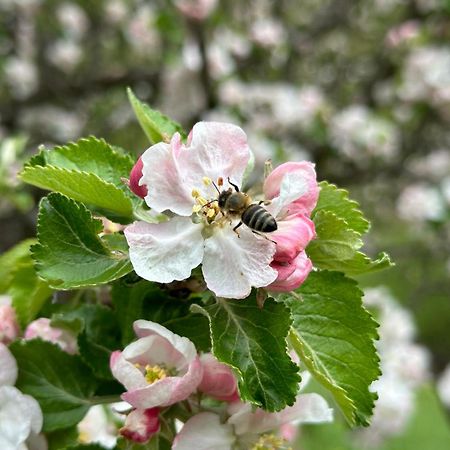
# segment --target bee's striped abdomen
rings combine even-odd
[[[277,224],[274,218],[266,209],[261,206],[257,204],[253,204],[248,207],[244,212],[241,217],[242,222],[250,228],[256,231],[265,232],[271,232],[277,230]]]

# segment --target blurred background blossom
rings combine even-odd
[[[24,160],[41,144],[58,145],[93,133],[138,155],[149,146],[129,107],[124,87],[130,86],[141,99],[181,122],[188,130],[198,119],[228,121],[241,125],[247,132],[255,156],[256,172],[262,174],[267,158],[276,164],[287,159],[315,161],[319,177],[349,188],[374,224],[367,251],[374,254],[387,248],[397,265],[393,270],[364,276],[363,283],[369,288],[366,304],[379,312],[381,341],[379,349],[385,374],[376,385],[380,394],[373,427],[357,435],[361,440],[380,447],[387,438],[404,433],[416,413],[416,390],[436,379],[441,402],[449,408],[450,233],[450,3],[445,0],[305,0],[300,3],[287,0],[243,0],[237,3],[214,0],[96,0],[0,0],[0,246],[3,251],[24,237],[34,235],[36,204],[43,192],[22,185],[16,175]],[[318,448],[317,437],[303,448]]]

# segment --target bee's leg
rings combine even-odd
[[[251,231],[255,234],[266,239],[267,240],[273,242],[275,244],[277,244],[277,242],[268,238],[266,235],[259,233],[259,232],[252,229]]]
[[[230,177],[228,177],[228,180],[229,184],[235,188],[236,192],[240,192],[239,189],[239,187],[235,184],[230,181]]]
[[[240,238],[239,232],[237,230],[243,223],[241,220],[233,229],[233,230],[237,235]]]

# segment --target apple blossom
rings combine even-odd
[[[61,349],[70,354],[75,354],[77,351],[77,343],[76,338],[70,331],[52,326],[49,318],[39,318],[29,324],[25,331],[24,336],[25,340],[37,338],[57,344]]]
[[[157,223],[135,222],[124,230],[130,249],[130,259],[137,274],[150,281],[165,283],[188,278],[195,267],[202,263],[202,272],[208,288],[221,298],[244,298],[249,295],[252,287],[266,287],[277,279],[279,272],[270,265],[275,256],[275,261],[291,262],[305,247],[314,236],[314,226],[309,216],[317,201],[318,189],[313,165],[309,163],[291,163],[281,166],[266,180],[265,195],[273,202],[266,208],[279,222],[279,231],[271,234],[273,240],[254,233],[246,226],[240,228],[238,233],[232,230],[240,220],[222,213],[216,201],[218,195],[214,181],[223,182],[225,190],[233,184],[240,188],[243,176],[250,159],[250,151],[245,133],[238,127],[230,124],[209,122],[200,122],[195,125],[184,145],[181,141],[180,135],[176,132],[170,143],[161,142],[148,149],[141,157],[143,168],[138,184],[148,189],[145,201],[149,207],[160,213],[169,211],[172,216],[168,222]]]
[[[201,355],[200,359],[203,369],[203,376],[201,382],[198,387],[198,390],[210,396],[223,401],[234,401],[239,399],[237,391],[237,381],[230,367],[227,365],[219,362],[212,354],[209,353]]]
[[[128,439],[138,443],[146,443],[154,434],[158,433],[160,429],[159,414],[159,408],[152,408],[143,410],[135,409],[128,414],[124,425],[120,430],[121,435]]]
[[[121,382],[128,391],[121,395],[122,399],[138,409],[145,409],[168,406],[183,400],[196,390],[202,378],[202,367],[194,345],[189,339],[177,335],[157,323],[138,319],[134,324],[134,329],[139,339],[126,347],[122,352],[118,351],[112,353],[110,361],[111,370],[115,378]]]
[[[231,403],[228,407],[228,418],[224,423],[217,414],[210,412],[203,412],[189,419],[175,438],[173,446],[173,450],[187,450],[193,448],[200,450],[216,449],[229,450],[236,448],[243,449],[252,449],[264,444],[283,445],[283,439],[271,433],[286,423],[315,423],[330,422],[332,418],[332,410],[328,407],[327,403],[320,395],[312,393],[310,394],[299,394],[294,405],[276,413],[270,413],[258,408],[254,411],[250,404],[239,402]]]
[[[91,407],[82,420],[77,426],[78,434],[78,441],[83,444],[97,443],[107,448],[115,448],[117,441],[117,428],[115,424],[111,423],[109,416],[111,414],[111,410],[108,411],[109,406],[103,405],[96,405]]]
[[[6,344],[10,343],[18,337],[20,331],[15,312],[14,308],[8,304],[2,304],[0,307],[0,341]]]

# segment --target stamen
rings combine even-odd
[[[263,434],[259,439],[252,448],[252,450],[293,450],[292,447],[288,446],[288,442],[284,439],[277,436],[273,434]]]
[[[167,372],[165,369],[158,365],[153,366],[147,365],[146,364],[145,371],[145,377],[146,381],[150,384],[152,384],[157,381],[163,379],[167,377]]]
[[[206,214],[208,218],[213,218],[216,214],[216,210],[213,208],[208,208],[207,212]]]
[[[205,176],[205,177],[202,178],[203,184],[206,186],[208,186],[212,184],[212,182],[211,178]]]
[[[219,187],[222,187],[223,185],[223,177],[219,177],[217,183]]]
[[[202,207],[201,205],[197,204],[193,206],[192,211],[193,213],[197,213],[201,211]]]
[[[193,189],[191,194],[193,198],[197,198],[200,197],[200,193],[197,189]]]
[[[196,199],[199,204],[203,206],[207,204],[208,202],[205,198],[198,196],[200,197],[196,197],[198,198]]]

